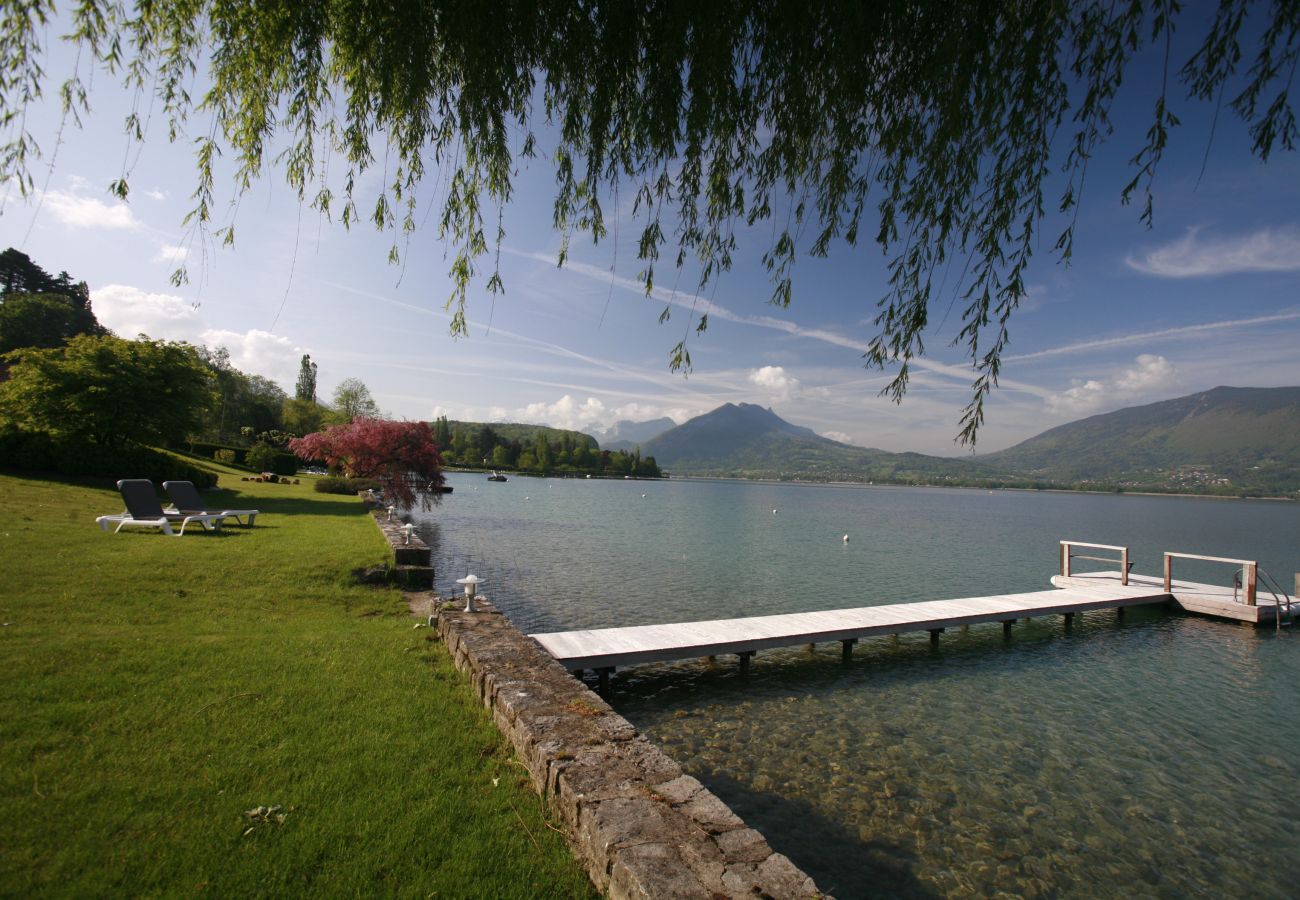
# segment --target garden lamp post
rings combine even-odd
[[[476,595],[477,586],[483,581],[473,574],[469,574],[467,577],[457,580],[456,583],[464,586],[464,592],[466,600],[465,612],[475,612],[477,611],[474,605],[474,599]]]

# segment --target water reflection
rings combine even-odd
[[[762,653],[743,677],[732,659],[640,667],[613,680],[610,701],[826,887],[840,897],[981,895],[1282,897],[1292,895],[1300,837],[1295,819],[1296,747],[1300,747],[1300,638],[1151,609],[1084,614],[1067,633],[1057,617],[1016,624],[1008,640],[997,625],[949,631],[934,649],[925,634],[862,641],[844,666],[837,644]],[[525,631],[598,627],[1043,589],[1061,537],[1131,545],[1140,571],[1156,572],[1163,548],[1255,558],[1276,571],[1298,568],[1292,536],[1300,533],[1300,506],[1284,504],[923,490],[840,490],[787,486],[555,482],[553,489],[526,482],[521,490],[457,494],[432,515],[431,537],[441,585],[472,570],[489,581],[491,597]]]

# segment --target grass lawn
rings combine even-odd
[[[88,484],[0,475],[0,894],[253,896],[293,894],[482,897],[587,897],[593,891],[559,834],[549,827],[523,771],[428,628],[415,628],[397,591],[356,585],[350,572],[386,561],[386,544],[359,504],[350,498],[315,493],[306,477],[301,486],[246,483],[222,469],[221,505],[261,509],[256,526],[169,538],[156,531],[100,532],[93,516],[121,511],[118,494]],[[279,806],[277,813],[249,818],[249,809]]]

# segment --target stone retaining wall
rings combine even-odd
[[[373,519],[393,550],[395,566],[395,581],[409,590],[422,591],[432,588],[434,575],[431,557],[431,550],[424,541],[412,533],[408,541],[402,528],[405,523],[396,517],[389,519],[387,509],[383,505],[369,500],[361,493],[363,503],[370,509]]]
[[[438,633],[530,773],[536,788],[563,820],[570,842],[595,885],[611,898],[625,898],[821,898],[813,880],[740,819],[727,806],[557,662],[534,641],[518,631],[484,598],[477,599],[481,612],[443,611],[436,595],[408,595],[414,608],[436,612]]]

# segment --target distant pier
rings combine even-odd
[[[838,641],[847,662],[857,641],[868,637],[928,631],[934,643],[947,628],[999,622],[1008,634],[1017,619],[1061,615],[1067,628],[1076,614],[1114,608],[1120,616],[1131,606],[1168,604],[1189,612],[1257,625],[1274,624],[1295,618],[1291,598],[1277,588],[1260,597],[1258,564],[1253,561],[1166,552],[1162,578],[1131,574],[1127,547],[1062,541],[1060,571],[1051,580],[1055,589],[1034,592],[727,619],[533,634],[532,638],[575,675],[591,668],[599,674],[602,685],[616,668],[638,664],[735,654],[743,671],[759,650]],[[1232,586],[1222,587],[1172,579],[1172,567],[1175,559],[1193,559],[1239,566]],[[1072,559],[1085,559],[1116,564],[1118,571],[1073,573]],[[1088,556],[1074,551],[1081,549],[1117,552],[1117,557]]]

